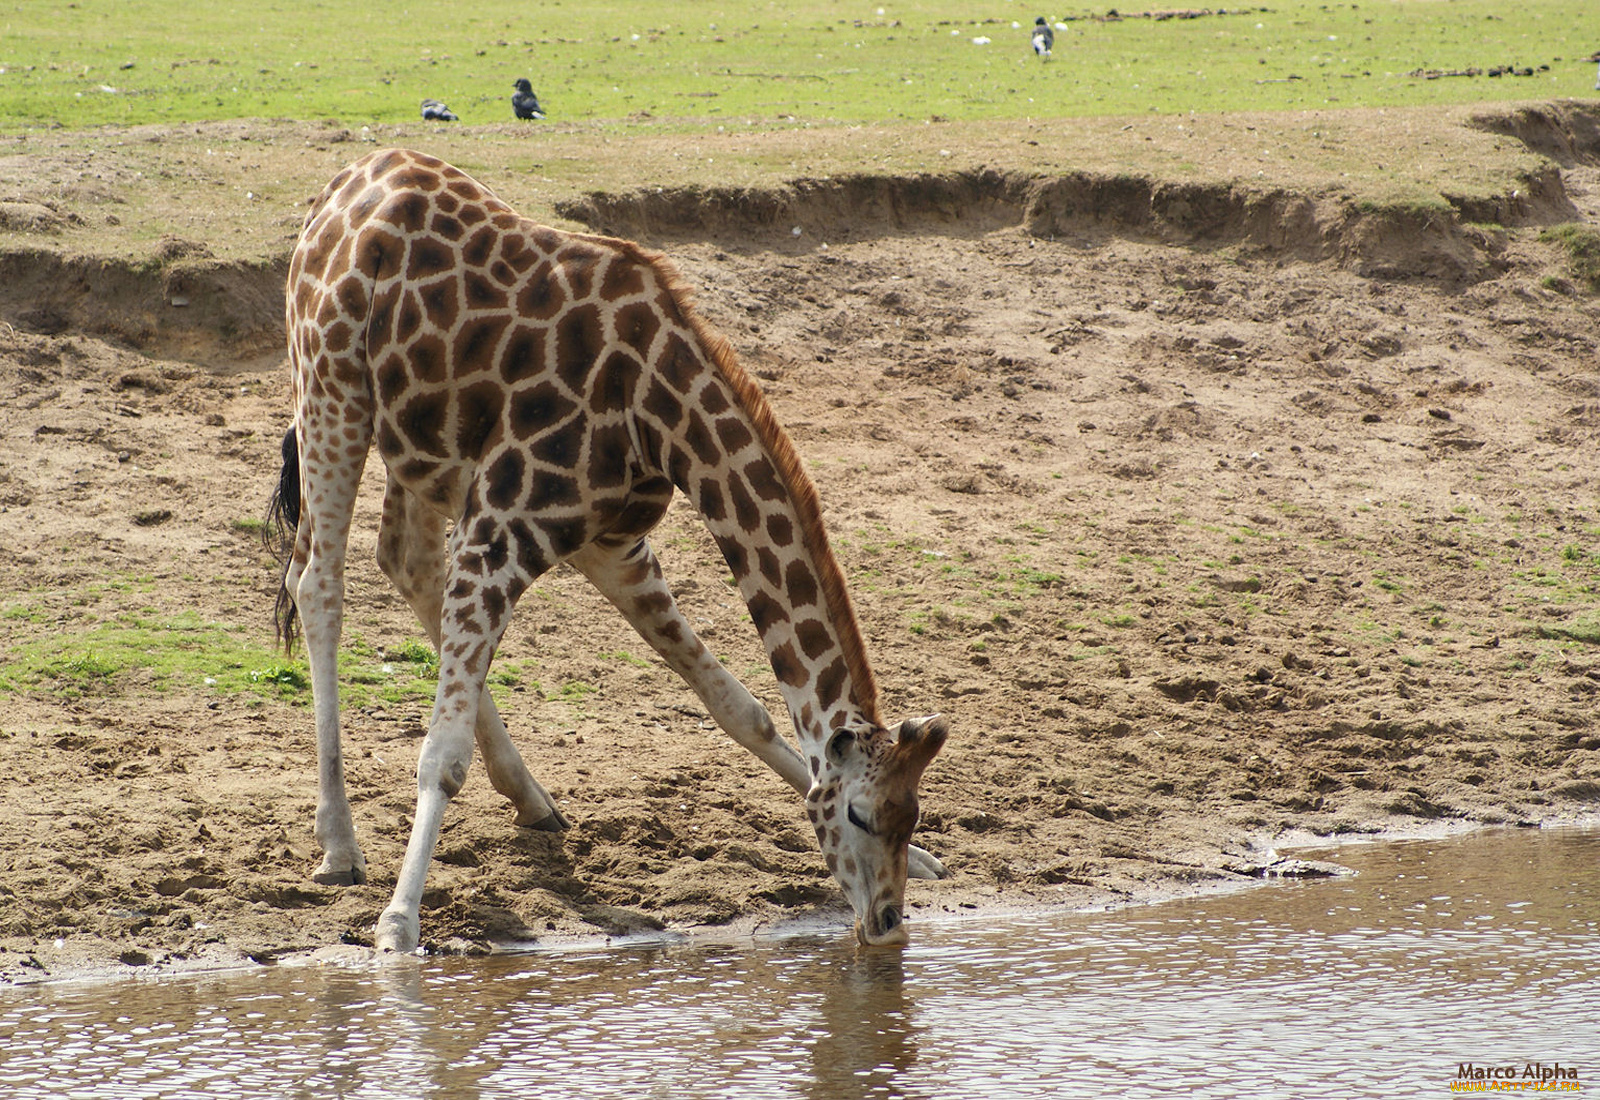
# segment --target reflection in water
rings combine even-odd
[[[815,976],[815,984],[823,990],[819,1018],[811,1040],[811,1072],[806,1094],[818,1100],[851,1100],[867,1096],[912,1095],[893,1088],[916,1062],[916,1044],[910,1001],[905,990],[904,951],[887,949],[863,951],[826,961]]]
[[[844,935],[747,944],[597,949],[476,959],[401,959],[370,967],[280,966],[240,975],[56,985],[0,991],[0,1097],[188,1098],[213,1097],[757,1097],[919,1100],[955,1095],[1010,1097],[1077,1095],[1173,1096],[1444,1095],[1460,1062],[1575,1065],[1591,1090],[1600,1079],[1600,831],[1567,831],[1345,848],[1333,857],[1363,871],[1357,878],[1294,884],[1116,913],[921,926],[907,951],[860,951]]]

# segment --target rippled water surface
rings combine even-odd
[[[908,951],[859,953],[842,936],[739,944],[587,950],[474,959],[405,960],[370,969],[283,965],[245,974],[41,986],[0,991],[0,1097],[623,1097],[1446,1096],[1461,1064],[1575,1069],[1585,1092],[1600,1087],[1600,830],[1489,833],[1463,839],[1347,847],[1331,857],[1362,872],[1355,878],[1275,885],[1244,893],[1105,914],[918,925]]]

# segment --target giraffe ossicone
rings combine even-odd
[[[943,877],[940,862],[908,842],[918,818],[917,783],[947,737],[941,717],[883,725],[875,682],[844,579],[823,527],[821,505],[792,445],[726,341],[696,314],[665,258],[626,240],[558,231],[523,218],[469,176],[431,156],[395,148],[372,153],[338,173],[312,204],[290,264],[285,317],[295,405],[279,493],[281,517],[295,529],[279,609],[286,640],[299,617],[311,672],[320,769],[315,834],[324,854],[318,882],[363,883],[366,872],[343,782],[336,659],[344,602],[344,560],[361,473],[374,442],[388,475],[377,546],[379,565],[411,605],[439,654],[439,684],[417,767],[418,805],[394,894],[375,931],[378,947],[407,951],[419,945],[419,904],[447,802],[462,787],[476,743],[493,785],[514,803],[518,824],[560,830],[567,820],[524,765],[483,683],[518,596],[551,566],[566,560],[585,575],[699,696],[719,725],[800,793],[826,862],[858,916],[856,932],[865,944],[903,944],[906,876]],[[677,490],[685,494],[705,520],[739,585],[791,716],[797,746],[779,735],[765,707],[705,649],[678,608],[646,538]]]

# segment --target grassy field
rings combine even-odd
[[[510,121],[508,96],[515,78],[530,77],[553,121],[599,122],[623,131],[635,123],[701,129],[786,126],[799,122],[873,123],[944,118],[958,121],[1463,103],[1582,96],[1594,89],[1595,69],[1582,61],[1600,45],[1600,5],[1557,0],[1380,0],[1346,4],[1296,0],[1162,19],[1141,8],[1107,19],[1108,6],[1051,12],[1009,0],[976,7],[947,0],[807,0],[791,5],[704,2],[397,5],[345,0],[278,0],[271,4],[173,6],[156,0],[13,0],[0,15],[0,130],[256,118],[335,119],[349,126],[415,120],[423,96],[442,98],[468,123]],[[1057,22],[1055,59],[1043,64],[1027,49],[1028,28],[1040,13]],[[1502,66],[1533,70],[1531,75],[1488,76]],[[1415,72],[1463,73],[1482,73],[1425,79]]]

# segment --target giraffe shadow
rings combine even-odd
[[[481,838],[460,846],[442,845],[435,861],[453,866],[474,867],[497,864],[516,867],[521,873],[512,887],[476,882],[467,890],[459,886],[434,886],[424,893],[423,906],[432,921],[456,930],[451,939],[502,945],[531,943],[575,919],[610,937],[662,930],[666,926],[660,918],[641,909],[620,905],[602,896],[584,876],[574,853],[571,834],[519,826],[498,843],[486,846]],[[529,897],[539,898],[534,912],[528,909]],[[575,841],[580,853],[589,846],[580,838]]]

